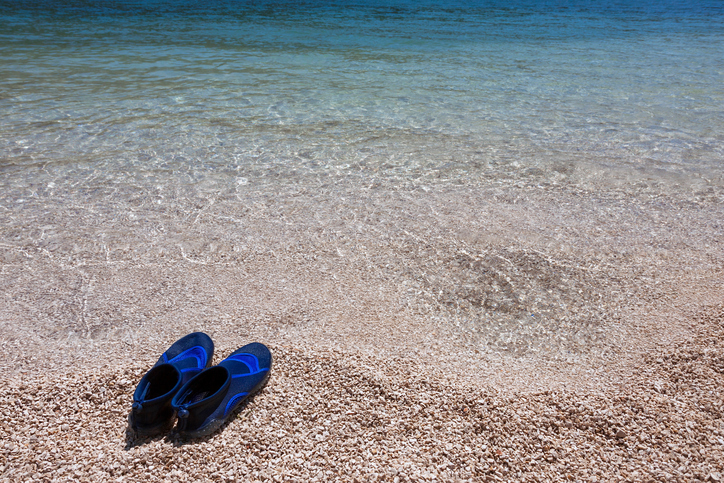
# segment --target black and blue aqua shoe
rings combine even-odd
[[[183,337],[176,342],[165,352],[161,356],[152,369],[145,374],[139,383],[134,393],[131,413],[129,415],[129,423],[131,430],[139,436],[154,436],[170,430],[173,426],[175,419],[174,410],[171,405],[172,399],[183,385],[211,364],[213,356],[214,346],[209,336],[201,332],[196,332]]]
[[[177,431],[182,437],[191,438],[206,436],[216,431],[243,401],[263,388],[269,379],[272,362],[271,351],[262,343],[251,343],[237,350],[217,365],[203,371],[184,385],[173,398],[172,405],[177,414],[178,420]]]

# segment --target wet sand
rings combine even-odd
[[[9,481],[164,481],[355,481],[560,481],[720,481],[724,476],[723,368],[724,346],[722,204],[706,197],[651,196],[610,190],[491,183],[479,186],[423,185],[412,182],[367,184],[338,182],[279,187],[273,194],[262,189],[166,194],[140,187],[121,193],[53,193],[3,203],[0,251],[0,330],[2,382],[0,436],[0,478]],[[141,376],[173,341],[193,330],[204,330],[216,341],[216,361],[250,340],[267,343],[276,357],[271,380],[219,433],[200,441],[183,442],[174,437],[135,441],[125,430],[132,392]]]

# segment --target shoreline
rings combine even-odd
[[[262,193],[156,205],[155,198],[117,200],[111,205],[44,197],[3,213],[0,277],[5,303],[0,310],[1,370],[5,371],[0,407],[8,419],[0,423],[1,480],[90,480],[267,481],[356,481],[510,481],[663,481],[720,481],[724,428],[718,388],[723,386],[722,260],[720,206],[654,202],[525,188],[489,189],[448,186],[406,190],[384,187],[362,190],[354,183],[319,192],[280,189],[273,197]],[[208,439],[188,444],[165,438],[143,442],[127,441],[125,430],[132,392],[141,376],[172,341],[193,330],[207,331],[217,343],[216,361],[250,340],[264,342],[273,350],[275,365],[270,384],[223,429]]]

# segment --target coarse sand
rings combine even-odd
[[[432,481],[599,481],[720,481],[724,455],[723,399],[724,375],[724,306],[720,305],[692,319],[694,336],[667,350],[648,355],[623,386],[596,391],[574,392],[562,390],[515,394],[453,382],[427,365],[398,358],[387,360],[332,351],[271,346],[276,357],[272,382],[234,416],[221,432],[205,439],[183,442],[173,436],[136,441],[126,433],[126,419],[133,387],[148,366],[141,361],[121,366],[115,364],[53,376],[27,375],[11,378],[0,397],[3,477],[7,481],[45,480],[100,481],[266,481]]]
[[[81,194],[7,205],[1,215],[0,278],[1,301],[0,481],[724,481],[724,266],[721,204],[600,194],[529,187],[474,188],[410,186],[362,189],[342,184],[313,190],[288,187],[271,196],[263,193],[183,197],[166,206],[144,196],[102,197],[83,204]],[[269,345],[275,361],[267,387],[243,405],[220,431],[202,440],[183,441],[173,434],[153,439],[133,439],[126,427],[134,386],[171,342],[194,330],[205,330],[216,342],[215,363],[243,344],[255,340]]]

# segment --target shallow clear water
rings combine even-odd
[[[174,341],[183,330],[233,330],[276,343],[305,340],[359,350],[398,350],[402,354],[469,353],[462,371],[485,354],[509,353],[568,359],[573,353],[615,355],[641,349],[658,330],[640,331],[629,309],[649,304],[657,314],[683,286],[706,292],[721,273],[724,194],[724,2],[501,2],[84,1],[0,2],[0,290],[8,303],[0,306],[0,338],[17,344],[6,365],[15,368],[51,341],[61,358],[70,335],[109,342],[165,337]]]
[[[91,172],[96,182],[137,183],[153,174],[154,182],[193,183],[203,179],[217,183],[299,182],[305,175],[390,175],[417,178],[527,177],[552,178],[614,166],[644,170],[643,177],[674,174],[689,179],[721,179],[721,161],[724,157],[724,55],[724,6],[719,2],[618,2],[604,7],[588,2],[296,2],[184,1],[44,2],[30,6],[23,2],[2,1],[0,11],[0,165],[5,173],[2,183],[27,183],[40,167],[53,170],[55,180],[76,183]]]

